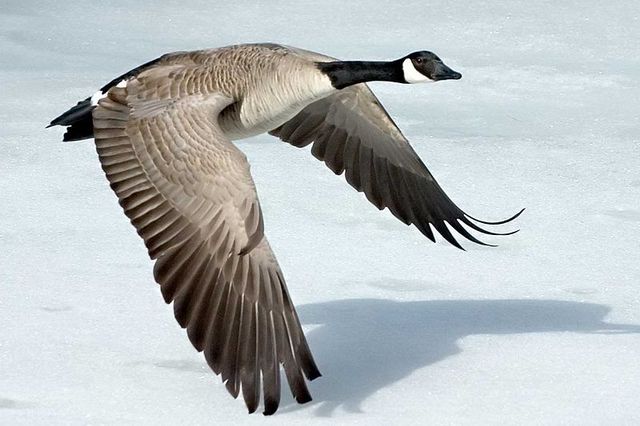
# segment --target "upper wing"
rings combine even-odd
[[[493,225],[505,223],[516,218],[522,211],[507,220],[496,222],[480,221],[466,214],[450,200],[371,91],[364,83],[343,89],[337,93],[312,103],[290,120],[269,133],[299,148],[312,143],[312,155],[325,162],[335,174],[345,173],[348,183],[360,192],[364,192],[368,200],[381,210],[386,207],[398,218],[406,224],[413,224],[427,237],[435,241],[430,224],[448,241],[457,247],[462,248],[446,226],[445,222],[466,238],[476,243],[486,245],[468,232],[461,223],[485,234],[506,235],[485,230],[472,221]]]
[[[236,397],[241,389],[249,411],[254,411],[259,403],[261,382],[266,415],[276,412],[280,397],[280,363],[283,367],[292,392],[299,403],[311,400],[302,372],[310,380],[320,375],[314,362],[286,287],[282,273],[263,233],[262,214],[246,158],[220,131],[217,122],[218,113],[233,100],[205,86],[210,79],[198,77],[202,69],[196,66],[167,65],[149,69],[128,81],[126,87],[112,87],[93,113],[95,140],[101,164],[121,205],[147,246],[150,256],[155,259],[154,274],[166,302],[174,302],[175,316],[195,347],[204,353],[208,363],[222,378],[231,394]]]

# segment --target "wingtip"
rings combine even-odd
[[[294,398],[298,404],[305,404],[311,402],[313,399],[309,393],[302,393],[302,394],[294,396]]]
[[[451,235],[443,235],[443,236],[445,239],[447,241],[452,245],[457,248],[463,251],[466,251],[464,247],[450,234]]]
[[[270,416],[274,414],[278,409],[279,405],[279,401],[267,398],[265,398],[264,402],[264,406],[263,415],[266,416]]]
[[[314,372],[315,373],[308,376],[307,377],[308,380],[311,381],[312,381],[320,377],[322,377],[322,374],[317,370]]]
[[[498,225],[505,224],[514,220],[520,216],[525,210],[527,208],[522,208],[519,212],[507,219],[499,221],[486,221],[478,219],[472,216],[465,213],[465,216],[477,222],[488,225]],[[503,234],[506,235],[510,235],[508,234]]]

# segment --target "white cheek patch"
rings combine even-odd
[[[405,80],[409,83],[414,83],[429,82],[433,81],[426,76],[419,72],[414,66],[410,58],[408,58],[403,61],[403,75]]]

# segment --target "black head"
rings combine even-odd
[[[460,79],[462,75],[446,66],[438,56],[431,52],[427,51],[417,51],[403,58],[402,63],[404,79],[408,83],[416,83],[430,80],[435,81],[451,79]]]

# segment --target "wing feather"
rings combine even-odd
[[[241,390],[249,412],[256,410],[263,394],[265,415],[276,411],[280,398],[279,368],[283,366],[295,398],[300,402],[311,400],[303,374],[310,380],[319,375],[286,288],[282,273],[265,237],[262,214],[254,185],[245,156],[224,136],[217,124],[217,114],[233,100],[203,84],[209,80],[197,77],[202,66],[153,66],[129,80],[126,87],[112,87],[93,112],[97,152],[104,171],[126,214],[144,241],[151,257],[155,259],[154,276],[167,303],[173,302],[175,316],[196,349],[203,352],[213,371],[221,375],[229,392],[236,398]]]
[[[477,225],[474,221],[489,225],[506,223],[516,218],[522,211],[510,218],[499,222],[480,221],[468,215],[449,199],[366,84],[358,84],[344,89],[335,94],[315,102],[305,108],[293,118],[269,133],[297,147],[303,147],[313,142],[311,151],[314,156],[324,162],[336,175],[345,172],[346,181],[359,192],[363,192],[368,200],[379,209],[389,208],[393,215],[406,224],[413,224],[428,238],[435,242],[430,226],[434,227],[445,239],[458,248],[462,248],[444,223],[449,223],[460,235],[475,243],[486,245],[468,232],[461,224],[483,233],[493,235],[505,235],[513,233],[500,233],[489,231]],[[292,49],[297,53],[316,61],[334,60],[334,59],[298,49]]]

